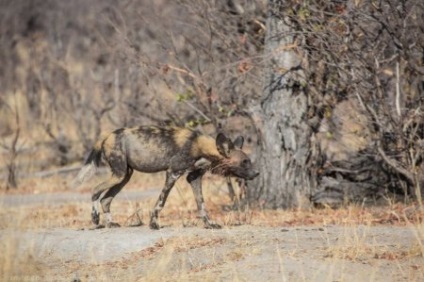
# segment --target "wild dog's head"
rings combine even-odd
[[[249,180],[252,180],[260,174],[254,170],[252,163],[249,157],[241,150],[243,146],[244,140],[242,136],[237,137],[233,142],[223,134],[221,132],[216,138],[216,146],[218,151],[224,158],[219,161],[212,169],[212,172],[226,176],[233,176]]]

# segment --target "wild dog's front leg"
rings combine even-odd
[[[236,210],[239,208],[239,199],[234,190],[234,185],[233,187],[232,181],[230,177],[226,177],[227,186],[229,191],[229,193],[231,200],[233,203],[233,209]]]
[[[91,215],[92,223],[97,226],[98,224],[99,226],[100,219],[100,215],[98,205],[99,207],[99,201],[97,200],[92,202],[92,210]]]
[[[193,171],[188,174],[187,179],[191,186],[195,197],[199,215],[203,220],[206,228],[218,229],[222,227],[218,224],[217,224],[210,220],[206,210],[205,207],[202,190],[202,183],[201,185],[202,177],[206,171],[202,169],[198,169]]]
[[[166,180],[165,185],[155,205],[154,209],[151,213],[151,217],[149,225],[151,229],[159,229],[160,227],[158,221],[158,217],[160,212],[163,208],[170,192],[176,181],[180,178],[183,173],[181,172],[177,172],[167,171],[166,174]]]

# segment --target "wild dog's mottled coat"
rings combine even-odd
[[[107,227],[119,226],[111,220],[110,205],[113,199],[129,180],[134,170],[145,172],[153,172],[166,171],[166,178],[165,185],[151,215],[150,227],[155,229],[159,228],[158,222],[158,215],[165,203],[171,189],[178,178],[188,171],[187,181],[191,184],[196,200],[199,213],[207,227],[220,227],[210,221],[204,206],[201,183],[201,179],[204,173],[209,169],[213,172],[225,176],[234,176],[246,179],[252,179],[258,175],[253,169],[250,159],[241,149],[243,142],[243,138],[239,137],[233,142],[224,135],[220,133],[216,139],[185,128],[161,127],[152,127],[143,126],[132,128],[123,128],[116,130],[97,143],[86,161],[77,178],[78,182],[82,182],[91,169],[100,165],[102,158],[110,168],[112,172],[111,178],[95,187],[92,194],[93,207],[92,216],[93,223],[98,225],[100,220],[98,204],[100,203],[107,220]]]

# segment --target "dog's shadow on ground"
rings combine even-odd
[[[102,224],[97,225],[88,227],[83,227],[76,230],[78,231],[91,231],[105,229],[114,230],[112,229],[129,228],[135,228],[145,226],[145,224],[141,222],[140,224],[135,224],[127,225],[112,227],[107,227],[106,225]],[[161,225],[159,228],[159,230],[169,228],[173,226],[169,224],[165,224],[167,225]],[[188,224],[186,225],[182,225],[185,227],[195,227],[199,225],[194,225]]]

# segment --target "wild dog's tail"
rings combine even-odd
[[[102,156],[102,140],[96,143],[85,162],[83,167],[81,169],[73,182],[72,187],[75,188],[79,187],[83,182],[87,180],[93,176],[96,170],[100,165],[101,160]]]

